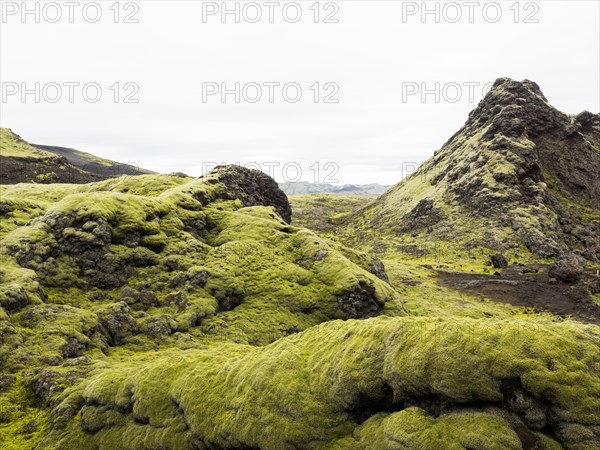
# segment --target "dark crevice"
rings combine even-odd
[[[487,408],[500,408],[516,416],[523,423],[512,426],[521,442],[523,450],[530,450],[537,447],[539,439],[532,431],[538,431],[558,442],[562,441],[556,436],[549,412],[551,405],[545,400],[537,398],[523,388],[520,378],[500,380],[499,389],[503,399],[499,401],[486,401],[456,402],[445,398],[441,395],[432,393],[400,402],[394,400],[394,391],[387,383],[383,385],[380,392],[375,396],[371,396],[360,393],[353,406],[346,411],[356,423],[361,424],[377,413],[401,411],[410,407],[417,407],[423,410],[433,418],[437,418],[444,414],[465,409],[485,410]],[[543,418],[539,419],[540,413]]]
[[[149,417],[144,417],[133,415],[132,417],[134,422],[140,424],[144,425],[148,425],[150,422],[150,421]]]
[[[185,412],[182,405],[175,398],[171,397],[171,401],[176,410],[180,416],[185,426],[185,431],[191,430],[190,429],[189,424],[186,418],[185,413]]]
[[[394,403],[394,393],[392,388],[386,382],[376,398],[360,393],[353,407],[347,411],[350,416],[356,423],[361,424],[375,414],[381,412],[392,412],[401,410],[403,405]]]
[[[530,450],[536,448],[538,442],[538,438],[524,425],[518,425],[513,427],[513,428],[520,440],[523,450]]]
[[[443,410],[446,408],[446,403],[442,396],[433,394],[426,396],[422,397],[412,400],[405,402],[402,409],[414,406],[418,407],[427,412],[431,417],[438,418]]]

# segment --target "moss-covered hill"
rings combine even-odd
[[[86,185],[29,185],[1,186],[2,264],[0,283],[0,446],[4,449],[44,448],[155,449],[292,449],[453,448],[460,449],[553,448],[594,449],[600,437],[600,334],[597,326],[535,314],[450,293],[430,283],[421,285],[419,298],[387,284],[385,271],[373,258],[319,237],[313,232],[289,224],[291,207],[273,180],[257,172],[229,166],[219,168],[202,179],[156,176],[123,177]]]
[[[86,183],[101,180],[100,176],[90,173],[70,164],[66,158],[33,146],[7,128],[0,128],[0,184],[9,184],[34,182],[43,184],[60,182],[65,183]]]
[[[64,389],[86,379],[91,372],[111,361],[128,360],[135,354],[167,348],[213,348],[218,342],[260,346],[330,320],[376,316],[385,308],[397,314],[403,312],[399,295],[386,283],[350,261],[310,231],[288,225],[291,212],[287,199],[273,180],[259,172],[223,166],[200,180],[165,176],[122,177],[88,185],[51,185],[23,184],[1,187],[2,268],[0,274],[0,333],[1,345],[0,410],[1,448],[24,448],[33,444],[53,426],[48,414],[64,400]]]
[[[572,116],[561,113],[549,104],[537,85],[530,81],[519,82],[504,78],[497,80],[487,95],[470,115],[465,125],[438,151],[413,174],[347,220],[347,236],[357,246],[371,245],[375,240],[384,241],[393,253],[398,247],[415,246],[431,253],[440,247],[445,247],[449,264],[469,250],[481,249],[480,253],[501,252],[519,260],[553,258],[568,252],[575,252],[591,261],[600,263],[600,115],[587,112]]]

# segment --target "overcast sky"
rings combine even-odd
[[[600,111],[599,1],[556,1],[516,2],[426,2],[433,12],[422,17],[422,2],[374,1],[300,2],[257,3],[227,2],[229,9],[240,8],[239,24],[234,13],[221,17],[221,2],[163,1],[121,2],[116,9],[113,1],[70,6],[62,2],[26,2],[32,12],[39,8],[39,24],[35,12],[22,16],[22,2],[2,2],[0,76],[2,83],[1,123],[30,142],[71,147],[160,172],[179,171],[198,176],[211,163],[256,163],[268,172],[270,164],[278,181],[292,180],[395,184],[415,164],[428,159],[465,121],[469,112],[483,96],[484,86],[503,76],[536,81],[552,105],[565,112]],[[239,104],[232,93],[220,96],[222,86],[233,91],[239,82]],[[34,91],[22,98],[23,88]],[[422,88],[432,91],[422,99]],[[293,104],[299,87],[302,96]],[[257,102],[258,84],[263,94]],[[98,86],[102,95],[94,102]]]

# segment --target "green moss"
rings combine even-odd
[[[412,407],[397,413],[376,415],[363,424],[354,431],[352,440],[344,439],[322,448],[340,449],[348,448],[357,449],[382,448],[391,449],[414,448],[440,448],[456,450],[462,450],[466,448],[489,449],[510,449],[519,450],[523,448],[521,442],[513,428],[508,422],[501,417],[482,411],[449,413],[436,419],[427,414],[423,409]]]
[[[16,157],[37,159],[44,158],[58,158],[54,154],[35,148],[23,140],[9,129],[5,128],[0,128],[0,156],[9,157]]]
[[[113,364],[73,390],[81,392],[87,407],[80,424],[74,421],[63,431],[55,430],[49,439],[62,439],[61,444],[70,449],[71,435],[79,436],[79,427],[96,429],[82,442],[103,447],[125,435],[144,437],[127,442],[124,448],[155,447],[165,442],[188,441],[223,447],[298,448],[328,448],[333,440],[342,439],[331,448],[384,448],[388,446],[369,447],[369,443],[378,442],[417,448],[435,448],[445,442],[452,448],[521,448],[515,429],[528,430],[527,414],[503,411],[502,380],[518,380],[525,394],[546,403],[545,420],[566,424],[559,437],[567,447],[583,448],[597,439],[600,380],[597,375],[600,336],[595,327],[525,320],[513,321],[446,320],[421,318],[381,318],[362,321],[329,322],[261,348],[223,343],[203,350],[165,351]],[[403,409],[401,405],[433,396],[443,400],[442,414],[436,418],[415,407]],[[356,414],[371,410],[371,418],[360,426]],[[473,401],[481,402],[480,408],[472,408]],[[389,414],[389,407],[403,410]]]
[[[449,248],[430,247],[427,254],[400,252],[398,246],[431,244],[425,234],[390,239],[380,246],[365,230],[377,216],[370,207],[354,228],[336,228],[316,232],[284,223],[270,206],[243,207],[215,177],[201,181],[156,175],[118,178],[82,186],[64,185],[0,187],[10,211],[0,219],[3,264],[0,273],[0,364],[0,383],[0,447],[13,448],[43,448],[339,448],[381,448],[405,445],[432,449],[441,442],[471,448],[513,448],[516,428],[523,427],[538,438],[541,448],[552,448],[554,438],[545,435],[550,428],[566,447],[584,448],[598,437],[598,329],[568,320],[555,324],[552,317],[492,303],[438,286],[433,268],[446,264],[453,270],[485,272],[489,246],[476,246],[471,255],[465,248],[466,240],[438,240]],[[503,406],[502,381],[518,379],[526,395],[525,410],[513,413]],[[332,225],[359,201],[304,199],[310,211],[326,208]],[[390,284],[370,274],[374,250],[385,262]],[[427,183],[412,187],[408,210],[436,186]],[[433,397],[449,407],[437,416],[426,407]],[[550,408],[548,428],[541,427],[538,401]],[[363,321],[347,320],[367,302],[363,315],[387,315]],[[452,222],[464,227],[484,226],[478,222],[462,218]],[[509,256],[525,261],[527,251],[515,246]],[[28,296],[17,308],[8,305],[20,291]],[[485,242],[485,234],[470,236]]]
[[[287,225],[269,207],[242,208],[241,201],[229,198],[221,184],[153,175],[115,179],[83,186],[49,185],[44,193],[38,186],[18,185],[5,190],[14,198],[29,198],[35,208],[22,225],[6,229],[1,283],[7,293],[16,282],[29,299],[1,320],[6,345],[0,355],[8,373],[20,373],[43,403],[38,406],[43,412],[76,381],[110,361],[130,360],[133,355],[167,347],[197,349],[219,342],[264,345],[328,320],[348,316],[339,301],[361,285],[372,287],[372,301],[381,309],[388,303],[400,305],[399,297],[389,286],[344,257],[314,233]],[[118,420],[118,413],[95,413],[88,408],[76,417],[96,428],[92,423]],[[63,420],[67,411],[79,411],[80,403],[69,400],[56,414]],[[157,431],[150,439],[169,439]],[[319,250],[327,250],[327,257],[317,258]]]

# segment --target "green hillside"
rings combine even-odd
[[[88,183],[122,175],[132,175],[153,174],[154,172],[140,168],[131,163],[121,163],[98,157],[92,154],[68,148],[30,144],[7,128],[0,128],[0,184],[30,183],[31,182],[47,184],[54,183]]]
[[[446,249],[448,263],[456,262],[468,249],[474,254],[487,255],[491,252],[500,252],[519,261],[531,261],[556,257],[569,252],[575,252],[590,261],[600,264],[600,187],[598,180],[600,169],[600,115],[584,112],[576,116],[563,114],[551,106],[535,83],[500,79],[469,117],[465,125],[439,150],[413,174],[348,219],[346,232],[354,244],[363,247],[372,244],[374,239],[384,240],[389,248],[408,245],[422,247],[425,252],[441,246]]]
[[[0,184],[30,183],[31,182],[48,184],[49,183],[85,183],[100,180],[102,177],[83,170],[70,164],[66,158],[33,146],[7,128],[0,128]]]
[[[17,135],[7,128],[0,128],[0,156],[7,157],[15,157],[37,159],[49,159],[55,157],[52,153],[35,147],[23,140]]]

